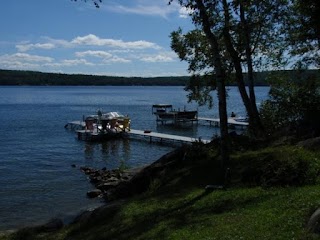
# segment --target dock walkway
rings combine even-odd
[[[81,130],[85,128],[85,122],[81,121],[70,121],[72,122],[68,122],[65,126],[65,128],[72,130]]]
[[[204,143],[208,143],[211,141],[210,140],[188,137],[176,135],[167,134],[150,131],[146,131],[140,130],[130,129],[130,131],[126,131],[125,133],[130,137],[138,136],[145,138],[149,138],[150,143],[151,142],[155,139],[161,140],[159,141],[168,140],[180,142],[189,143],[196,142],[200,140]],[[71,121],[73,122],[68,122],[65,126],[65,128],[76,131],[79,133],[83,133],[83,134],[91,132],[92,131],[85,130],[85,123],[81,121]],[[87,139],[85,137],[83,140]],[[91,135],[93,134],[88,134]]]
[[[243,127],[247,127],[249,125],[248,122],[244,121],[240,121],[235,119],[236,118],[228,118],[228,124],[230,125]],[[210,123],[210,125],[213,124],[213,125],[218,127],[220,124],[220,119],[218,118],[210,118],[202,117],[198,117],[198,121],[205,121]]]
[[[198,138],[194,138],[182,136],[168,134],[158,133],[159,132],[145,131],[132,129],[127,133],[130,135],[140,136],[148,138],[151,143],[153,138],[158,139],[160,139],[160,141],[165,140],[171,140],[175,141],[184,142],[190,143],[199,141],[200,140]],[[209,140],[200,139],[202,143],[203,142],[204,143],[208,143],[211,141]]]

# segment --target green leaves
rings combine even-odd
[[[306,135],[307,129],[304,129],[307,125],[309,130],[315,133],[320,133],[319,125],[320,117],[320,89],[319,80],[316,75],[311,74],[307,75],[307,72],[303,70],[293,72],[292,76],[286,76],[280,75],[272,76],[272,87],[270,91],[270,99],[263,103],[261,110],[261,114],[267,129],[271,132],[274,130],[278,130],[290,127],[296,130],[302,126]]]

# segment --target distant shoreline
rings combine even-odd
[[[152,77],[131,77],[109,76],[78,74],[73,74],[51,73],[33,71],[13,70],[0,70],[0,86],[186,86],[190,80],[190,76],[174,76]],[[286,78],[296,79],[299,74],[312,76],[320,79],[320,70],[304,70],[304,73],[291,70],[283,70],[285,71],[256,72],[254,76],[255,80],[255,86],[270,86],[271,76],[276,73]],[[225,85],[229,86],[237,86],[237,83],[228,81]],[[244,80],[247,81],[247,74],[244,72]]]
[[[11,70],[0,70],[0,86],[186,86],[191,76],[175,76],[153,77],[130,77],[108,76],[78,74],[49,73],[33,71]],[[265,80],[265,77],[260,74],[256,81],[256,86],[270,86]],[[236,86],[236,83],[229,83],[228,86]]]

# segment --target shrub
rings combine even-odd
[[[270,99],[264,102],[260,108],[261,118],[266,130],[267,128],[270,134],[276,130],[293,130],[300,135],[310,134],[315,135],[320,135],[320,90],[319,79],[315,76],[307,76],[303,74],[303,71],[297,71],[296,78],[285,79],[281,77],[277,79],[275,76],[270,91]]]
[[[307,184],[314,184],[318,178],[320,170],[320,159],[316,154],[297,147],[290,147],[268,148],[258,152],[247,152],[233,159],[234,164],[236,165],[236,169],[238,169],[238,173],[236,177],[240,178],[241,183],[252,185],[259,185],[267,187],[276,186],[297,186]]]

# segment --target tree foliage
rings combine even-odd
[[[279,18],[286,9],[286,0],[276,1],[268,0],[260,1],[256,0],[248,1],[229,1],[225,0],[203,1],[178,0],[181,6],[185,7],[190,9],[192,19],[196,28],[195,30],[183,34],[181,28],[171,34],[172,44],[172,49],[177,53],[181,60],[189,62],[189,71],[196,75],[207,75],[215,78],[219,75],[214,64],[213,65],[215,56],[219,55],[224,73],[225,82],[232,79],[237,83],[240,94],[248,114],[251,132],[253,136],[263,136],[263,129],[257,107],[254,90],[255,80],[254,70],[258,70],[264,64],[274,62],[278,63],[282,52],[279,46],[279,41],[275,40],[275,36],[280,37],[280,28],[276,27],[279,22]],[[199,96],[199,101],[202,105],[204,99],[211,100],[208,96],[210,88],[205,84],[201,82],[202,78],[196,77],[197,81],[190,82],[190,86],[187,90],[197,92],[189,94],[194,101]],[[212,33],[219,47],[215,54],[209,46],[212,42],[206,31]],[[204,22],[201,13],[201,4],[207,16],[207,30],[204,29]],[[249,87],[249,93],[247,92],[244,75],[244,71],[247,71],[247,84]],[[209,106],[213,105],[208,100]],[[196,87],[191,85],[196,83]]]
[[[273,83],[270,92],[270,99],[263,103],[261,109],[262,118],[270,134],[279,131],[283,133],[283,131],[291,132],[293,131],[300,135],[302,134],[307,135],[320,135],[320,82],[319,75],[307,75],[305,70],[301,69],[295,72],[296,74],[289,77],[278,73],[277,76],[272,75]]]
[[[317,0],[293,0],[289,2],[290,6],[289,10],[289,14],[284,15],[284,31],[286,34],[287,45],[288,45],[290,56],[295,56],[294,60],[298,62],[303,62],[304,64],[319,68],[320,64],[320,54],[319,50],[320,46],[320,2]]]
[[[77,74],[46,73],[42,72],[28,71],[0,70],[0,85],[36,85],[69,86],[86,86],[90,85],[99,86],[111,85],[116,86],[131,86],[135,85],[139,86],[185,86],[189,79],[189,76],[173,77],[169,76],[165,77],[129,77],[107,76]]]
[[[96,8],[100,8],[100,4],[102,3],[102,0],[70,0],[75,2],[79,1],[89,2],[88,1],[92,2],[95,6]]]

